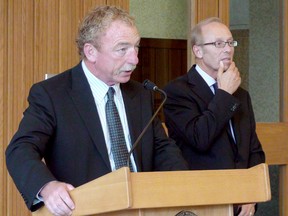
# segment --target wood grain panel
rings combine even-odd
[[[229,25],[229,0],[191,0],[193,1],[193,5],[195,5],[196,9],[196,23],[206,18],[214,16],[221,18],[225,24]]]
[[[287,146],[288,140],[288,123],[257,123],[257,134],[263,146],[264,151],[267,152],[266,155],[266,160],[269,165],[283,165],[288,164],[288,144]]]
[[[170,81],[181,75],[185,74],[187,71],[187,40],[166,39],[146,38],[142,38],[140,44],[140,48],[138,57],[139,59],[139,63],[137,67],[132,76],[132,79],[142,82],[146,79],[148,79],[155,83],[159,88],[162,88]],[[155,108],[158,108],[162,100],[160,94],[155,94]],[[162,120],[164,120],[163,112],[159,115]]]
[[[173,62],[169,62],[169,49],[157,49],[156,47],[155,52],[155,63],[156,61],[155,68],[155,72],[153,81],[154,81],[157,86],[161,88],[165,86],[167,83],[169,79],[169,74],[170,66],[172,63]]]
[[[283,18],[282,23],[283,21],[282,27],[283,25],[283,34],[281,38],[280,38],[282,42],[281,50],[283,58],[281,60],[281,67],[283,74],[282,73],[281,89],[282,90],[281,95],[281,100],[282,98],[281,105],[281,120],[285,122],[288,122],[288,12],[287,14],[288,8],[288,0],[283,0],[283,5],[282,14],[281,14]]]
[[[230,8],[229,10],[230,5],[229,0],[219,0],[219,7],[218,5],[219,9],[218,16],[227,26],[229,26],[230,14],[229,16]]]
[[[61,0],[59,3],[59,42],[60,40],[59,48],[59,52],[61,60],[59,67],[60,71],[63,71],[68,69],[75,65],[80,61],[79,57],[75,43],[75,39],[77,34],[78,24],[82,20],[81,13],[80,1]]]
[[[282,47],[282,57],[283,55],[282,69],[283,75],[282,73],[283,78],[281,92],[281,120],[285,122],[288,122],[288,12],[287,14],[288,8],[288,0],[283,0],[283,7],[282,11],[283,23]],[[280,216],[283,216],[288,214],[288,164],[285,165],[287,166],[282,166],[280,167],[279,184],[280,185],[279,190],[279,210]],[[288,154],[288,152],[285,153]]]
[[[75,44],[75,40],[78,24],[86,12],[97,5],[102,5],[107,4],[107,0],[79,0],[75,1],[65,0],[57,1],[59,0],[40,1],[36,0],[0,0],[0,28],[1,32],[0,43],[0,58],[4,60],[0,65],[0,139],[1,143],[0,152],[0,165],[1,169],[0,180],[0,215],[14,215],[27,216],[32,214],[27,209],[23,200],[7,172],[5,161],[5,150],[13,135],[18,127],[23,112],[27,106],[27,96],[32,84],[43,79],[45,73],[58,73],[78,63],[79,59]],[[125,1],[115,1],[118,5],[124,3],[124,8],[129,8],[129,0]]]
[[[187,68],[187,48],[183,49],[175,50],[170,50],[169,53],[169,62],[173,63],[170,65],[168,82],[186,73],[189,68]],[[167,84],[166,82],[165,84]]]
[[[139,58],[139,63],[132,77],[135,80],[141,82],[148,79],[155,83],[158,87],[163,88],[168,82],[177,77],[186,73],[187,71],[187,64],[186,66],[187,58],[187,41],[185,40],[166,39],[146,38],[142,38],[140,43]]]
[[[101,5],[105,5],[107,4],[106,2],[108,1],[104,0],[81,0],[81,18],[83,18],[86,14],[87,13],[91,10],[97,6]]]
[[[156,216],[189,215],[180,213],[181,210],[196,210],[195,213],[200,216],[233,216],[232,207],[228,208],[231,203],[262,202],[270,200],[271,198],[268,169],[267,164],[260,164],[249,169],[227,170],[208,170],[204,172],[200,170],[196,171],[154,172],[148,172],[130,173],[128,168],[124,167],[81,186],[72,191],[71,194],[75,201],[75,215],[124,216]],[[32,216],[51,216],[45,207],[36,212]],[[227,212],[218,210],[223,208],[227,208]],[[199,206],[206,209],[198,209]]]
[[[34,22],[33,11],[34,6],[33,1],[27,1],[15,0],[13,1],[9,1],[8,8],[8,21],[9,25],[8,32],[8,69],[7,67],[8,73],[7,82],[8,86],[7,97],[8,98],[7,103],[7,126],[8,143],[17,128],[22,115],[22,113],[26,106],[26,102],[25,100],[30,87],[33,81],[31,78],[33,74],[33,26]],[[26,215],[28,211],[24,204],[24,202],[9,177],[7,184],[7,215]]]
[[[7,136],[7,126],[6,128],[7,117],[6,113],[7,109],[7,66],[8,58],[7,54],[8,50],[7,42],[8,38],[8,12],[7,8],[8,6],[8,2],[4,0],[0,0],[0,30],[1,34],[0,41],[0,59],[2,60],[0,64],[0,129],[0,172],[0,215],[7,215],[6,211],[7,199],[6,200],[7,194],[7,174],[5,162],[5,156],[4,158],[5,153]]]
[[[279,216],[286,216],[288,211],[288,200],[287,196],[288,192],[288,147],[287,143],[288,141],[288,123],[257,123],[257,133],[265,151],[267,163],[271,165],[279,165]]]
[[[105,5],[106,1],[104,0],[95,0],[67,1],[60,1],[55,0],[51,1],[35,1],[35,35],[38,35],[35,39],[35,72],[37,73],[35,77],[35,82],[42,80],[45,74],[48,73],[56,74],[61,72],[78,63],[79,59],[75,42],[78,26],[79,23],[87,12],[98,5]]]
[[[198,22],[206,18],[213,16],[218,16],[219,14],[219,0],[197,0],[196,6],[197,10],[197,22]]]
[[[59,64],[60,60],[59,55],[59,2],[54,0],[51,1],[35,1],[34,14],[35,12],[35,21],[34,32],[35,36],[34,49],[34,60],[35,58],[34,67],[34,83],[44,79],[44,74],[49,73],[59,73]]]

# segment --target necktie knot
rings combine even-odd
[[[115,91],[113,87],[109,87],[109,89],[107,93],[107,96],[108,100],[114,100],[114,95]]]
[[[218,88],[217,82],[215,82],[212,86],[214,91],[213,93],[216,94],[216,92]],[[211,87],[210,87],[211,88]],[[212,89],[211,89],[212,90]]]

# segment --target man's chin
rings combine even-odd
[[[231,65],[231,61],[227,61],[223,62],[224,64],[224,71],[226,71],[230,66]]]
[[[122,76],[124,77],[120,77],[116,80],[120,83],[125,83],[129,81],[131,77],[132,76]]]

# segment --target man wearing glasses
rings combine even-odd
[[[233,60],[234,50],[237,45],[237,41],[234,41],[232,34],[227,26],[223,24],[219,18],[212,17],[202,21],[195,26],[191,33],[191,46],[196,59],[196,65],[192,66],[188,73],[169,83],[165,88],[168,98],[164,108],[165,119],[169,134],[171,138],[175,139],[182,151],[184,156],[192,170],[233,169],[249,168],[258,164],[265,162],[265,156],[255,130],[255,120],[250,97],[248,92],[240,87],[241,81],[240,73]],[[254,215],[255,211],[255,204],[246,204],[234,208],[235,215],[246,216]]]

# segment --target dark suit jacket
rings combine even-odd
[[[106,145],[99,118],[91,90],[80,63],[75,67],[61,74],[32,86],[28,99],[29,105],[25,112],[17,132],[14,136],[6,151],[6,161],[8,170],[27,205],[33,212],[36,208],[32,203],[36,195],[43,185],[52,180],[57,180],[69,183],[76,187],[103,175],[111,172]],[[134,153],[135,160],[138,171],[169,170],[175,170],[188,169],[187,165],[174,141],[167,137],[160,122],[157,118],[146,132]],[[137,138],[152,116],[153,112],[152,94],[139,83],[132,81],[125,84],[121,84],[121,88],[126,110],[132,144]],[[46,165],[40,161],[44,157]]]
[[[193,170],[222,169],[247,168],[256,165],[265,161],[265,156],[255,131],[255,120],[250,97],[247,91],[240,88],[232,95],[220,89],[217,90],[215,97],[210,88],[193,66],[188,73],[169,83],[164,89],[168,96],[167,102],[164,106],[165,121],[171,138],[175,139],[177,144],[179,145],[185,158]],[[228,126],[229,119],[232,119],[236,140],[236,145],[232,140]]]

